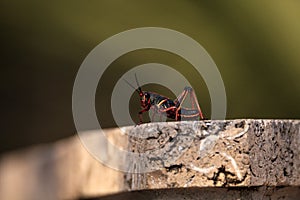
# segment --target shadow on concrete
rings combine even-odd
[[[265,186],[261,187],[232,187],[228,188],[224,187],[215,187],[199,188],[195,187],[191,188],[183,188],[161,189],[145,190],[126,192],[100,197],[90,198],[83,198],[80,200],[133,200],[152,200],[157,199],[168,200],[187,199],[185,200],[212,199],[224,199],[222,200],[237,199],[249,200],[252,199],[286,199],[293,200],[299,199],[300,195],[300,187],[268,187]]]

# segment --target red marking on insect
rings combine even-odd
[[[190,119],[194,119],[200,117],[201,120],[205,120],[203,115],[197,99],[194,91],[190,86],[186,86],[181,94],[174,100],[156,93],[147,91],[142,91],[142,90],[138,82],[136,74],[135,73],[135,77],[138,88],[137,89],[133,86],[126,80],[124,81],[138,93],[140,97],[140,101],[142,109],[138,114],[139,118],[139,124],[143,123],[142,114],[150,110],[150,108],[154,110],[151,121],[153,121],[154,115],[157,113],[161,115],[164,114],[169,118],[178,121]],[[182,106],[184,101],[189,93],[191,103],[193,108],[186,108]]]

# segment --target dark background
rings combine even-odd
[[[10,0],[0,0],[1,74],[1,122],[0,153],[33,144],[52,141],[72,135],[76,133],[72,116],[72,88],[77,71],[87,54],[97,45],[110,36],[129,29],[149,26],[170,28],[181,32],[193,38],[203,46],[213,59],[218,67],[224,81],[227,94],[228,118],[300,118],[299,102],[300,98],[300,55],[300,1],[293,0],[285,1],[250,0],[246,1],[145,1],[136,0],[130,1],[114,0],[51,1],[31,0],[24,1]],[[111,92],[116,81],[128,70],[137,65],[150,62],[162,63],[174,67],[189,79],[201,100],[201,105],[205,114],[210,117],[210,101],[206,86],[201,77],[188,78],[193,69],[186,61],[173,54],[157,50],[140,50],[123,55],[112,64],[101,79],[96,97],[98,118],[102,126],[107,127],[115,126],[109,109]],[[158,85],[146,85],[145,89],[152,90],[174,98],[168,90]],[[136,97],[132,97],[130,108],[134,121],[139,107]]]

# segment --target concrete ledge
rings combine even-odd
[[[299,195],[300,177],[300,120],[237,120],[215,121],[208,120],[196,122],[176,122],[143,124],[139,126],[122,128],[125,133],[117,129],[106,130],[106,135],[109,141],[122,149],[141,155],[141,159],[120,159],[118,164],[126,166],[136,173],[126,173],[112,169],[97,161],[83,146],[77,136],[51,144],[38,146],[2,155],[0,159],[0,199],[72,199],[96,197],[106,199],[136,195],[152,194],[158,199],[175,199],[183,196],[187,199],[195,199],[192,194],[206,195],[208,199],[223,197],[227,195],[245,199],[253,199],[261,195],[291,199]],[[113,151],[107,145],[99,145],[95,142],[96,147],[107,153],[107,159],[116,159]],[[97,131],[90,131],[82,134],[91,141],[100,133]],[[146,190],[138,192],[132,192],[136,190]],[[137,173],[145,171],[148,173]]]
[[[162,124],[149,124],[138,127],[133,130],[138,136],[144,134],[143,139],[139,137],[130,137],[130,150],[136,152],[142,152],[149,155],[149,159],[153,160],[153,165],[157,165],[160,169],[150,173],[144,174],[139,176],[133,175],[131,189],[137,189],[187,187],[237,186],[300,186],[300,140],[299,121],[285,120],[233,120],[231,121],[209,121],[172,123]]]

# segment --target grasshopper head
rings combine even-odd
[[[150,104],[150,94],[147,92],[140,91],[142,92],[139,93],[140,97],[141,106],[144,107],[144,108],[149,106]]]

